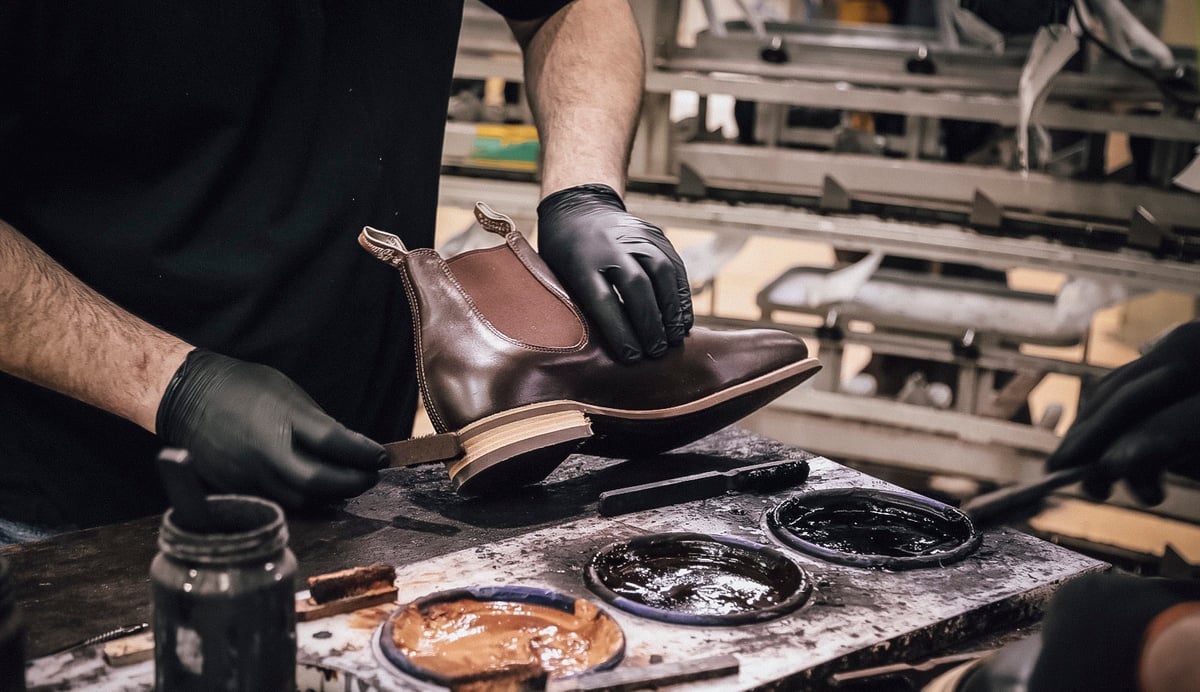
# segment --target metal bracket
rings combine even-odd
[[[977,360],[980,356],[980,350],[976,332],[972,329],[967,329],[960,338],[951,343],[951,352],[960,359]]]
[[[992,228],[1000,228],[1003,218],[1003,208],[983,192],[977,189],[974,193],[969,219],[970,225]]]
[[[1160,224],[1151,212],[1144,207],[1139,205],[1134,211],[1129,227],[1128,242],[1130,246],[1157,252],[1165,251],[1168,242],[1176,242],[1179,238],[1168,228]]]
[[[852,206],[852,199],[846,189],[831,176],[826,175],[823,180],[822,192],[819,203],[821,209],[827,211],[839,211],[843,212],[850,211]]]
[[[680,163],[679,167],[678,182],[676,188],[677,193],[682,197],[687,198],[700,199],[706,196],[708,187],[704,179],[693,167],[686,163]]]

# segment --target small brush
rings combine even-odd
[[[793,486],[806,481],[809,471],[807,460],[785,460],[754,465],[723,471],[713,471],[604,492],[600,493],[599,512],[601,516],[612,516],[719,496],[729,491],[750,492],[767,492]]]
[[[183,449],[167,447],[161,451],[157,459],[157,467],[173,511],[172,521],[179,527],[187,531],[198,533],[210,532],[216,524],[207,503],[207,495],[201,481],[192,465],[188,451]]]
[[[1076,466],[1052,472],[1035,481],[1006,487],[976,497],[963,504],[960,508],[977,525],[1000,523],[1003,518],[1025,511],[1045,499],[1051,492],[1082,480],[1088,470],[1088,466]]]

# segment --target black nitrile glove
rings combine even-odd
[[[248,363],[201,349],[191,351],[167,387],[157,412],[157,432],[168,444],[188,450],[201,477],[217,490],[262,495],[292,508],[358,495],[374,485],[388,460],[382,446],[346,428],[326,414],[300,387],[279,371],[263,365]]]
[[[1138,672],[1144,637],[1148,627],[1157,615],[1177,604],[1200,600],[1200,583],[1190,580],[1174,580],[1105,573],[1083,576],[1063,586],[1048,604],[1041,634],[1041,650],[1027,687],[1030,692],[1060,692],[1108,690],[1133,692],[1138,689]]]
[[[538,251],[572,296],[601,332],[611,354],[620,361],[636,361],[644,355],[661,356],[670,345],[678,345],[694,324],[690,288],[683,262],[661,229],[629,214],[616,191],[604,184],[588,184],[561,190],[546,197],[538,206]]]
[[[1142,502],[1152,505],[1163,501],[1161,477],[1165,470],[1200,479],[1200,322],[1191,322],[1175,329],[1144,356],[1107,374],[1045,465],[1049,471],[1086,464],[1093,466],[1082,486],[1089,494],[1102,499],[1108,496],[1115,481],[1123,478],[1130,489]]]

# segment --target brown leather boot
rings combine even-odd
[[[715,331],[698,327],[661,357],[624,365],[612,360],[591,334],[591,327],[548,268],[508,218],[479,203],[474,211],[482,227],[505,238],[505,244],[443,259],[434,249],[407,249],[396,236],[368,227],[359,236],[360,245],[401,272],[412,310],[420,390],[427,413],[437,431],[456,434],[462,455],[446,463],[452,480],[461,494],[483,494],[541,481],[572,452],[622,458],[651,455],[694,441],[742,418],[818,372],[820,365],[799,338],[778,330]]]

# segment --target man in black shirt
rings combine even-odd
[[[85,527],[160,511],[165,502],[150,461],[163,442],[192,448],[199,472],[217,488],[263,494],[292,506],[355,495],[372,486],[385,459],[377,441],[410,435],[416,397],[408,306],[393,272],[359,249],[354,237],[365,224],[397,233],[410,248],[432,245],[443,129],[463,2],[270,0],[256,3],[204,0],[170,3],[25,0],[0,6],[0,477],[0,520],[41,527]],[[538,235],[565,272],[584,268],[605,280],[573,283],[574,296],[599,326],[614,355],[627,361],[659,354],[682,339],[692,320],[683,267],[669,243],[640,242],[662,232],[625,212],[619,200],[642,91],[643,59],[637,28],[625,0],[486,0],[506,17],[525,54],[527,87],[542,143],[542,195],[606,206],[619,216],[622,244],[611,229],[565,213]]]

